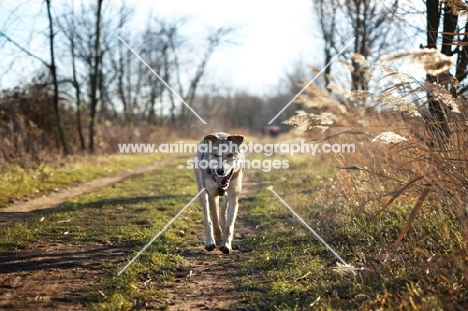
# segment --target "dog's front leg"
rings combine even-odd
[[[234,224],[237,216],[238,206],[238,195],[228,195],[228,202],[226,222],[225,226],[223,229],[223,235],[221,244],[220,249],[223,253],[228,254],[232,251],[232,241],[234,233]]]
[[[222,234],[219,221],[219,196],[215,195],[217,196],[209,196],[209,207],[213,230],[215,242],[216,245],[220,245]],[[215,246],[213,246],[214,250]]]
[[[202,205],[204,217],[205,235],[205,249],[208,251],[212,251],[216,246],[216,244],[213,235],[213,224],[211,219],[210,210],[209,197],[207,193],[206,192],[201,195],[200,196],[200,200]]]
[[[221,239],[221,230],[219,226],[218,215],[218,197],[215,198],[205,193],[199,197],[202,204],[204,216],[205,234],[205,249],[208,251],[212,251],[220,243]]]

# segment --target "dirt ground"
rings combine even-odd
[[[116,245],[92,244],[66,244],[56,241],[41,241],[24,249],[0,253],[0,310],[83,310],[89,302],[89,291],[103,279],[108,272],[102,268],[102,264],[122,264],[129,249],[119,249]],[[241,246],[245,237],[254,233],[255,229],[245,221],[240,210],[235,229],[234,251],[229,255],[224,255],[217,250],[209,253],[204,251],[202,243],[204,237],[201,231],[197,236],[197,240],[190,242],[191,248],[184,252],[185,266],[190,268],[188,272],[177,276],[175,286],[164,289],[165,296],[161,302],[168,305],[170,310],[220,310],[235,305],[246,305],[242,300],[242,290],[238,288],[233,279],[238,272],[237,264],[248,250]],[[102,178],[68,189],[64,189],[45,198],[40,198],[21,204],[17,204],[2,210],[0,216],[3,225],[23,219],[38,210],[57,206],[69,199],[87,192],[91,192],[120,181],[140,175],[152,168],[160,167],[172,159],[167,159],[142,168],[108,177]],[[247,176],[241,202],[248,199],[259,189],[261,185],[249,184]],[[249,310],[240,307],[237,310]]]
[[[95,245],[94,247],[59,243],[52,241],[38,243],[29,248],[12,252],[0,253],[0,275],[2,280],[0,284],[0,310],[83,310],[88,302],[87,298],[87,290],[100,282],[106,272],[100,267],[103,262],[120,264],[124,256],[124,249],[117,249],[112,245]]]
[[[248,302],[243,301],[243,289],[239,287],[233,280],[238,273],[239,265],[246,253],[252,251],[245,247],[243,242],[246,237],[255,233],[255,226],[247,222],[244,217],[242,211],[242,202],[251,199],[255,193],[259,191],[262,185],[250,182],[253,179],[247,174],[244,175],[243,188],[241,197],[239,201],[239,213],[235,225],[235,236],[233,242],[233,252],[227,256],[216,249],[211,252],[206,252],[201,244],[204,239],[204,232],[198,232],[197,239],[193,243],[193,247],[185,252],[184,266],[189,267],[189,272],[182,275],[177,279],[175,287],[165,289],[165,295],[164,302],[169,305],[169,310],[177,311],[188,310],[212,310],[229,309],[233,306],[236,306],[236,310],[249,310],[243,306]]]
[[[243,290],[234,282],[234,278],[238,273],[238,263],[242,261],[244,254],[250,251],[243,246],[243,241],[247,235],[253,234],[254,227],[245,222],[242,216],[237,219],[235,231],[234,248],[232,253],[228,255],[223,254],[217,250],[207,253],[201,245],[184,255],[185,259],[184,265],[190,269],[189,272],[182,275],[177,279],[175,287],[166,289],[166,296],[163,301],[170,306],[168,310],[213,310],[226,309],[232,306],[237,306],[237,310],[246,310],[240,306],[248,302],[243,301]],[[203,234],[200,234],[198,241],[203,241]]]

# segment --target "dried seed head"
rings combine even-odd
[[[460,0],[445,0],[444,3],[445,1],[447,5],[451,10],[451,12],[455,15],[468,15],[468,6],[464,1]]]
[[[349,92],[343,96],[353,101],[355,101],[361,99],[365,99],[373,96],[373,94],[367,91],[360,90]]]
[[[392,105],[396,110],[409,113],[412,116],[417,117],[421,117],[421,115],[416,106],[413,102],[406,98],[401,98],[392,96],[392,95],[387,94],[383,94],[379,96],[379,99],[386,104]]]
[[[452,95],[448,92],[446,88],[441,85],[437,84],[433,84],[431,87],[432,89],[432,93],[435,99],[450,108],[453,113],[460,113],[460,111],[457,104],[456,104],[455,100]]]
[[[335,122],[330,118],[335,116],[331,113],[327,113],[327,115],[322,115],[299,113],[282,122],[284,124],[290,125],[294,127],[300,128],[305,130],[309,130],[315,128],[323,128],[324,126],[328,128],[328,125],[331,125]]]
[[[393,132],[384,132],[380,134],[373,139],[372,142],[381,142],[386,144],[393,143],[398,143],[403,141],[407,141],[408,140],[404,137]]]
[[[382,58],[382,61],[385,62],[394,61],[400,59],[409,59],[414,61],[414,62],[422,64],[427,74],[435,76],[440,73],[444,72],[450,69],[454,64],[452,57],[447,56],[434,49],[423,48],[425,49],[414,49],[406,51],[397,52],[389,55]]]
[[[367,66],[367,62],[365,56],[364,56],[360,54],[353,54],[351,57],[354,62],[362,67],[366,67]]]

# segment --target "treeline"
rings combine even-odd
[[[146,20],[135,23],[133,10],[124,2],[118,5],[97,0],[89,5],[88,1],[63,3],[46,1],[44,11],[36,18],[47,27],[43,34],[49,45],[43,47],[47,54],[31,50],[18,39],[8,33],[8,29],[0,31],[0,40],[18,55],[41,63],[42,69],[35,72],[29,81],[9,89],[3,89],[0,95],[0,151],[5,158],[12,159],[24,154],[35,155],[54,150],[66,153],[113,151],[115,140],[143,139],[153,132],[177,132],[177,136],[194,136],[207,129],[187,106],[191,107],[213,128],[235,128],[253,131],[258,131],[291,99],[290,90],[278,90],[269,97],[257,96],[245,92],[206,82],[206,68],[213,54],[221,46],[231,47],[230,40],[235,37],[236,28],[220,28],[208,30],[204,41],[194,42],[183,29],[190,26],[190,20],[182,18],[169,20],[149,16]],[[292,114],[290,110],[278,119],[278,123]],[[173,93],[162,80],[172,87]]]
[[[0,158],[19,163],[26,163],[30,160],[40,161],[46,158],[49,153],[60,153],[61,143],[53,106],[53,86],[49,83],[32,83],[25,86],[3,91],[0,101]],[[117,110],[99,108],[96,119],[95,134],[96,152],[101,153],[117,152],[118,143],[137,142],[161,142],[167,139],[174,139],[182,137],[198,138],[205,133],[207,127],[192,113],[181,114],[179,109],[173,116],[157,109],[154,113],[143,106],[135,105],[135,110],[124,113]],[[201,93],[192,102],[193,109],[214,129],[231,129],[244,132],[258,133],[270,120],[292,97],[288,92],[278,93],[277,96],[261,97],[239,91],[215,95],[211,92]],[[89,115],[89,105],[82,104],[79,111],[72,104],[72,99],[65,96],[60,96],[60,113],[67,142],[74,154],[87,149],[89,130],[86,121]],[[293,105],[278,118],[278,123],[295,113]]]
[[[247,131],[259,132],[301,89],[319,70],[312,67],[312,74],[305,73],[302,66],[294,68],[282,86],[265,95],[256,95],[221,84],[207,76],[207,67],[214,53],[221,48],[233,48],[237,29],[226,27],[206,30],[205,38],[198,36],[196,41],[186,30],[193,27],[189,18],[165,19],[149,15],[145,20],[136,20],[132,8],[124,2],[117,4],[101,0],[58,2],[46,0],[36,18],[43,30],[38,32],[46,43],[40,50],[34,49],[5,25],[0,30],[0,45],[15,53],[17,62],[28,60],[41,64],[42,68],[27,74],[27,81],[0,91],[0,152],[10,159],[18,155],[53,148],[64,153],[114,151],[115,140],[130,140],[145,139],[154,132],[196,137],[211,130],[232,128]],[[456,101],[465,98],[468,56],[466,25],[459,16],[468,8],[454,6],[452,2],[428,1],[424,11],[406,10],[398,0],[384,4],[380,1],[370,0],[348,1],[342,0],[324,1],[312,1],[317,20],[316,34],[323,39],[322,54],[326,63],[332,62],[314,83],[321,89],[313,96],[304,92],[293,105],[275,120],[275,126],[292,116],[298,106],[306,112],[321,113],[329,106],[320,95],[322,91],[331,94],[330,99],[339,102],[338,110],[357,111],[366,108],[381,106],[369,99],[356,102],[346,98],[345,93],[351,91],[380,93],[379,87],[387,87],[376,72],[396,69],[391,65],[387,68],[371,65],[381,60],[383,55],[415,45],[437,50],[454,60],[456,69],[435,75],[427,74],[425,81],[418,81],[411,86],[440,83]],[[431,91],[414,102],[426,117],[428,127],[437,132],[442,141],[450,136],[449,121],[450,112]],[[426,21],[425,25],[413,25],[411,21],[415,13]],[[23,9],[25,4],[19,4],[11,10],[10,21]],[[304,97],[313,97],[314,107],[304,105]],[[210,125],[204,125],[191,109]],[[410,36],[420,41],[407,43]],[[172,87],[173,93],[162,80]]]

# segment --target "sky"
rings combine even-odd
[[[311,0],[278,1],[250,0],[225,1],[205,0],[126,0],[134,9],[135,17],[130,27],[143,27],[142,23],[150,14],[165,18],[190,17],[189,32],[194,41],[203,39],[208,28],[235,27],[238,31],[230,38],[237,43],[216,50],[208,65],[204,83],[216,82],[231,88],[239,88],[257,92],[275,87],[286,74],[292,71],[298,62],[318,66],[322,65],[322,44],[317,35],[318,32],[313,13]],[[0,30],[5,30],[10,36],[23,43],[35,54],[48,59],[48,51],[44,47],[45,39],[40,35],[48,26],[36,20],[32,25],[33,16],[38,13],[45,16],[46,12],[43,0],[9,2],[0,0],[0,7],[7,8],[3,13],[23,2],[19,20],[6,22],[6,16],[0,13]],[[15,54],[15,63],[8,75],[0,77],[0,85],[5,88],[11,85],[13,75],[27,82],[28,78],[24,73],[41,64],[16,50]],[[5,62],[5,55],[0,46],[0,56]]]
[[[272,90],[281,88],[278,84],[299,66],[307,73],[307,64],[320,69],[324,64],[322,53],[323,45],[317,20],[312,8],[312,0],[279,0],[275,1],[253,0],[222,1],[218,0],[124,0],[134,11],[134,18],[127,28],[134,29],[143,29],[149,16],[153,16],[171,20],[184,17],[189,19],[185,30],[193,42],[203,46],[208,29],[223,27],[234,27],[238,31],[230,38],[237,44],[226,45],[217,49],[208,64],[205,76],[201,83],[221,85],[226,88],[246,90],[260,95],[271,94]],[[0,30],[4,31],[34,54],[49,60],[49,53],[47,43],[47,24],[44,0],[18,0],[14,1],[0,0]],[[10,87],[21,81],[27,84],[41,64],[9,44],[9,49],[4,49],[4,40],[0,40],[0,88]],[[52,4],[59,8],[73,0],[52,0]],[[9,12],[14,8],[18,8],[15,14],[18,18],[8,20]],[[120,5],[120,1],[103,0],[106,5]],[[10,63],[13,58],[15,64],[10,68]],[[83,0],[94,4],[96,0]],[[424,20],[414,20],[418,25]],[[198,63],[197,58],[194,62],[194,68]],[[81,0],[74,0],[78,4]],[[116,42],[118,43],[116,30]]]
[[[218,27],[229,26],[238,27],[237,35],[232,38],[239,43],[229,48],[223,48],[214,54],[208,68],[209,74],[226,84],[243,88],[254,89],[269,88],[269,86],[277,84],[286,73],[294,69],[294,64],[300,61],[306,63],[311,62],[319,66],[321,62],[321,40],[314,36],[314,20],[311,0],[277,1],[249,0],[228,1],[202,0],[193,1],[187,0],[158,0],[145,2],[137,1],[136,13],[141,15],[140,10],[146,10],[146,6],[154,10],[154,14],[160,14],[164,16],[192,16],[194,24],[198,25],[200,30],[204,27]]]

